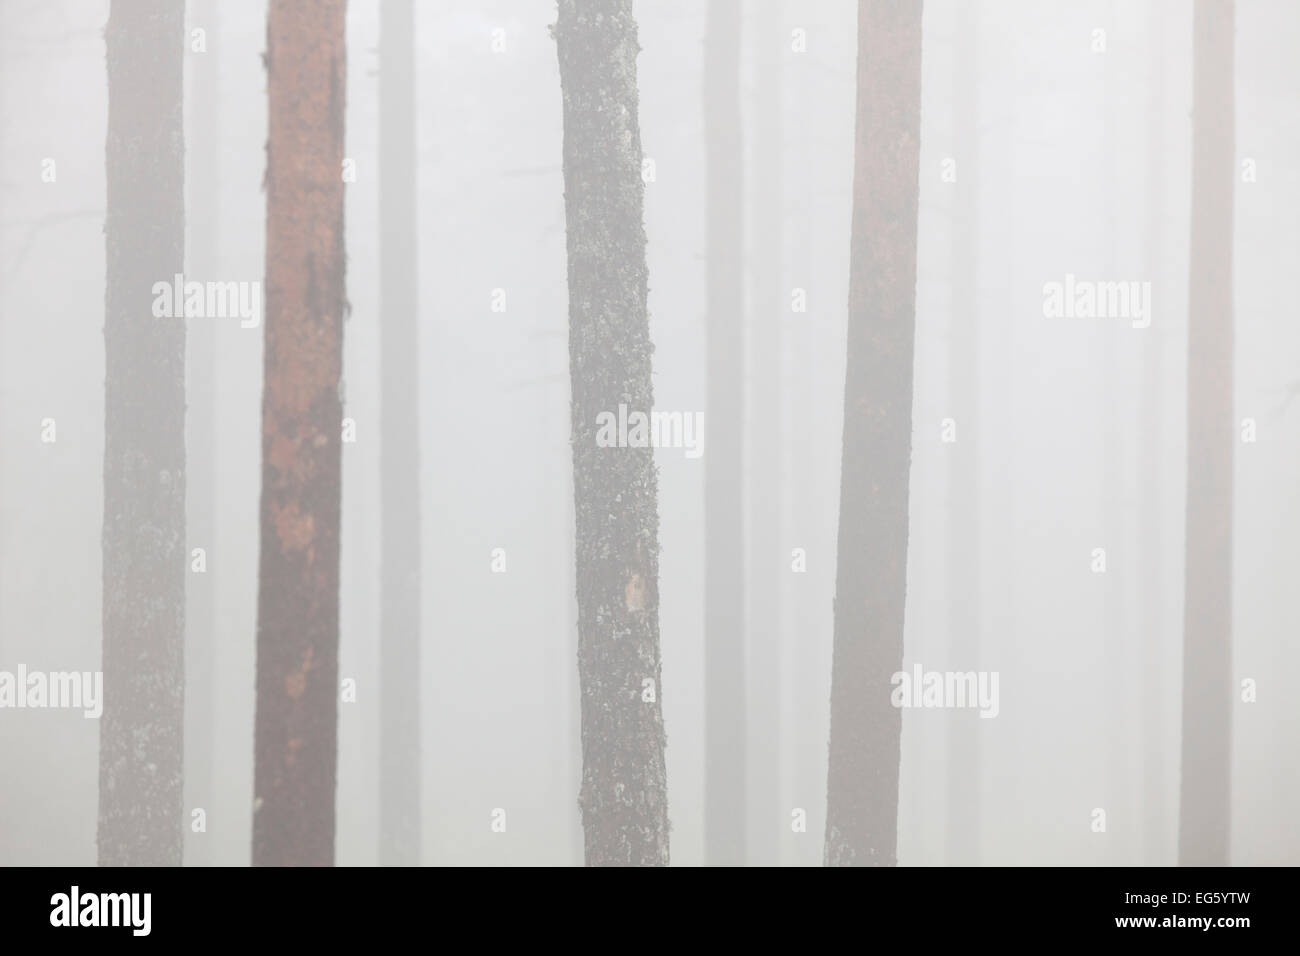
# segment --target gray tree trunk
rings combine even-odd
[[[100,725],[98,859],[100,866],[179,865],[182,858],[185,575],[187,571],[185,513],[185,319],[153,316],[153,285],[182,271],[184,254],[184,159],[182,102],[185,5],[171,0],[113,0],[105,33],[109,92],[106,155],[105,426],[103,560],[103,639],[104,709]]]
[[[1169,619],[1165,611],[1165,573],[1168,554],[1162,546],[1165,468],[1164,350],[1168,341],[1168,323],[1155,322],[1142,332],[1142,418],[1138,473],[1141,477],[1142,507],[1138,509],[1141,636],[1143,685],[1143,768],[1141,784],[1142,801],[1143,865],[1153,866],[1167,863],[1165,770],[1168,741],[1165,731],[1168,660],[1162,656]],[[1146,183],[1145,262],[1154,289],[1163,289],[1164,143],[1164,46],[1168,12],[1164,5],[1154,1],[1149,8],[1151,98],[1147,114],[1149,129]]]
[[[855,171],[853,193],[847,359],[834,631],[825,859],[826,865],[896,865],[901,712],[891,704],[891,675],[901,669],[906,581],[918,208],[922,0],[860,0]]]
[[[782,552],[782,400],[784,392],[781,370],[782,326],[786,301],[781,293],[783,259],[782,122],[781,64],[789,39],[783,32],[780,3],[767,0],[753,7],[756,56],[756,79],[753,96],[754,134],[751,152],[754,187],[751,192],[753,252],[751,316],[752,365],[749,381],[749,432],[751,436],[749,499],[750,536],[749,627],[753,697],[751,701],[749,769],[751,808],[750,863],[769,866],[779,864],[780,836],[789,830],[781,811],[781,654],[781,575],[789,569]]]
[[[379,155],[380,161],[381,369],[381,467],[382,549],[380,799],[380,865],[417,865],[420,857],[420,536],[417,245],[414,19],[413,0],[388,0],[381,6]]]
[[[1133,863],[1130,854],[1138,841],[1136,827],[1138,808],[1134,799],[1139,787],[1134,778],[1129,679],[1133,641],[1126,590],[1130,576],[1113,570],[1103,578],[1103,657],[1106,663],[1106,699],[1110,701],[1105,720],[1104,769],[1105,791],[1111,839],[1095,842],[1103,860],[1115,866]],[[1102,410],[1103,446],[1101,468],[1102,539],[1112,555],[1132,540],[1126,518],[1126,459],[1121,428],[1121,391],[1122,371],[1118,368],[1121,352],[1116,343],[1116,329],[1107,323],[1098,323],[1094,333],[1101,336],[1104,391]],[[1116,166],[1119,159],[1116,134],[1118,115],[1123,106],[1122,88],[1115,57],[1106,57],[1103,68],[1102,97],[1103,124],[1105,276],[1116,276],[1117,266],[1118,209],[1120,192]],[[1117,6],[1113,0],[1107,5],[1107,22],[1116,23]]]
[[[214,796],[215,665],[217,645],[215,591],[222,561],[213,548],[216,537],[216,384],[217,328],[211,316],[187,323],[187,498],[186,517],[189,547],[205,549],[204,573],[187,572],[186,648],[185,806],[207,809],[210,823]],[[188,8],[191,27],[206,30],[209,53],[187,57],[192,79],[190,115],[198,119],[190,131],[186,265],[187,279],[221,281],[218,242],[220,204],[219,187],[219,75],[218,3],[214,0],[191,1]],[[212,841],[220,838],[220,831],[196,833],[186,829],[185,859],[189,865],[209,865],[212,861]]]
[[[648,416],[653,406],[647,288],[636,61],[639,47],[631,0],[561,0],[555,28],[563,99],[563,145],[569,298],[572,443],[575,488],[577,593],[579,612],[579,670],[582,704],[583,777],[580,797],[587,865],[667,865],[669,858],[664,726],[661,707],[658,578],[657,474],[651,447],[597,447],[597,416],[623,405]]]
[[[954,73],[953,106],[958,163],[952,241],[952,275],[949,347],[950,413],[957,422],[957,440],[949,448],[949,505],[947,515],[947,562],[949,669],[962,672],[980,669],[982,644],[981,471],[980,297],[979,292],[980,89],[979,30],[981,7],[967,1],[960,7]],[[946,716],[952,733],[949,740],[946,857],[947,865],[978,865],[981,853],[980,732],[984,723],[974,711],[956,710]]]
[[[744,392],[743,165],[740,93],[741,8],[739,0],[710,0],[705,42],[704,87],[706,171],[707,288],[706,349],[706,421],[708,447],[705,457],[705,862],[710,865],[742,865],[745,861],[746,782],[746,675],[745,652],[743,463]]]
[[[341,495],[341,377],[345,289],[343,155],[345,104],[345,0],[320,0],[308,6],[294,0],[270,0],[267,39],[269,110],[267,189],[266,290],[260,560],[258,597],[253,846],[253,865],[333,865],[334,856],[338,683],[339,526]]]
[[[1234,697],[1231,650],[1234,422],[1232,289],[1234,161],[1234,5],[1232,0],[1197,0],[1194,10],[1191,234],[1188,348],[1187,469],[1179,864],[1197,866],[1228,865],[1229,857],[1231,745],[1231,710]]]

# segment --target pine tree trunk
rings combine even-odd
[[[743,469],[744,373],[743,196],[740,91],[741,8],[738,0],[710,0],[705,44],[704,87],[706,169],[707,288],[706,349],[706,422],[708,447],[705,457],[705,863],[734,866],[745,863],[746,780],[746,740]]]
[[[891,675],[901,669],[906,579],[917,241],[922,0],[860,0],[856,146],[853,200],[847,361],[833,655],[825,863],[829,865],[896,865],[901,712],[891,704]]]
[[[597,416],[626,404],[629,413],[650,414],[653,404],[647,289],[636,62],[639,47],[631,0],[560,0],[556,31],[563,104],[563,144],[570,322],[570,348],[583,762],[581,795],[587,865],[667,865],[669,858],[664,729],[660,693],[657,478],[652,447],[597,447]]]
[[[185,5],[170,0],[114,0],[105,33],[109,92],[106,157],[105,426],[103,560],[103,641],[104,709],[100,726],[98,861],[101,866],[179,865],[182,858],[182,790],[186,544],[185,509],[185,319],[153,316],[153,283],[168,282],[183,269],[184,245],[182,74]]]
[[[342,163],[345,95],[345,0],[321,0],[309,6],[290,0],[270,0],[268,28],[269,143],[267,177],[266,297],[260,566],[258,603],[253,862],[257,865],[329,865],[333,864],[338,682],[338,619],[341,417],[340,384],[345,303]]]
[[[1229,863],[1231,709],[1233,700],[1231,637],[1232,608],[1233,458],[1234,442],[1232,285],[1234,158],[1234,6],[1232,0],[1198,0],[1194,9],[1192,187],[1188,352],[1186,551],[1179,864],[1210,867]]]
[[[381,865],[418,865],[421,840],[420,811],[420,557],[417,264],[414,17],[412,0],[386,0],[381,9],[380,66],[380,216],[382,409],[381,413],[382,603],[381,621],[380,860]]]

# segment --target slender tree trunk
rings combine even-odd
[[[1165,728],[1168,660],[1163,655],[1168,618],[1165,611],[1165,571],[1168,554],[1163,547],[1162,509],[1165,490],[1164,351],[1168,338],[1166,323],[1153,322],[1143,333],[1142,437],[1137,472],[1143,500],[1138,512],[1143,686],[1143,751],[1142,800],[1143,864],[1150,866],[1167,862],[1165,775],[1167,739]],[[1145,263],[1154,290],[1163,290],[1164,140],[1164,44],[1168,10],[1155,0],[1149,6],[1149,24],[1151,99],[1147,114],[1149,127],[1146,185]]]
[[[105,423],[103,562],[103,638],[104,710],[100,726],[98,861],[102,866],[179,865],[182,858],[182,796],[185,574],[186,570],[184,406],[185,319],[153,316],[154,283],[169,282],[183,269],[184,245],[182,75],[184,4],[166,0],[113,0],[105,34],[109,91],[106,158],[107,206],[106,218]]]
[[[342,160],[345,94],[345,0],[321,0],[309,6],[290,0],[270,0],[268,27],[269,142],[267,178],[267,259],[260,570],[258,603],[253,860],[255,865],[332,865],[334,852],[338,671],[338,620],[341,415],[340,384],[345,300]]]
[[[214,598],[221,562],[214,550],[216,531],[216,326],[211,316],[188,323],[187,498],[186,520],[190,547],[204,549],[203,573],[187,573],[185,786],[186,806],[204,808],[211,814],[214,798],[214,762],[216,611]],[[187,58],[192,78],[191,116],[198,118],[189,135],[187,278],[221,281],[218,259],[219,178],[218,5],[214,0],[191,1],[188,8],[191,27],[205,29],[210,53]],[[186,830],[185,858],[189,865],[206,865],[212,862],[212,843],[220,831],[196,833]]]
[[[981,7],[968,1],[960,7],[954,75],[953,105],[958,161],[952,243],[951,328],[949,340],[950,413],[957,423],[956,441],[949,446],[949,507],[947,516],[949,669],[962,672],[977,670],[981,667],[982,632],[981,491],[981,357],[979,272],[980,104],[979,24]],[[956,710],[946,716],[952,733],[949,741],[946,857],[948,865],[978,865],[981,847],[981,783],[980,732],[984,723],[974,711]]]
[[[781,353],[784,301],[781,293],[783,196],[782,185],[782,100],[781,65],[788,38],[782,35],[781,5],[775,0],[764,0],[754,8],[756,79],[753,96],[755,133],[751,150],[754,187],[751,192],[753,250],[752,289],[752,366],[749,380],[751,453],[749,464],[750,567],[749,624],[754,696],[751,700],[750,738],[751,862],[763,865],[779,864],[781,835],[789,829],[781,814],[781,650],[781,573],[788,569],[781,550],[782,395]]]
[[[891,675],[901,669],[906,581],[918,205],[922,0],[860,0],[855,168],[853,198],[847,362],[833,655],[825,863],[829,865],[896,865],[901,712],[891,704]]]
[[[660,693],[657,478],[652,448],[597,446],[597,416],[618,413],[619,405],[648,416],[653,404],[647,286],[636,63],[639,47],[631,0],[561,0],[555,29],[562,87],[564,140],[563,150],[570,313],[570,351],[583,756],[581,799],[587,865],[667,865],[669,857],[664,729]]]
[[[417,245],[414,19],[413,0],[387,0],[381,7],[380,70],[380,182],[382,421],[381,449],[382,567],[380,858],[381,865],[414,865],[419,863],[421,839],[420,812],[420,540]]]
[[[746,741],[743,470],[744,366],[743,198],[740,91],[741,7],[739,0],[710,0],[705,44],[704,87],[707,228],[706,413],[709,445],[705,461],[705,862],[710,865],[742,865],[745,861],[746,782]]]
[[[1116,574],[1113,569],[1103,577],[1103,650],[1109,706],[1106,719],[1104,780],[1111,840],[1095,841],[1103,860],[1113,865],[1130,865],[1132,852],[1138,840],[1136,795],[1139,789],[1133,770],[1129,674],[1133,666],[1131,651],[1133,643],[1127,597],[1128,573]],[[1128,548],[1133,540],[1126,517],[1125,457],[1121,417],[1128,418],[1128,410],[1121,407],[1122,372],[1116,334],[1123,334],[1112,323],[1097,323],[1094,331],[1102,340],[1102,372],[1105,384],[1102,411],[1103,448],[1101,472],[1102,537],[1109,554]],[[1104,60],[1102,88],[1105,275],[1114,278],[1117,269],[1118,209],[1121,198],[1116,163],[1120,160],[1116,132],[1123,101],[1116,57],[1108,57]],[[1107,4],[1106,20],[1119,29],[1116,2]]]
[[[1188,454],[1179,862],[1183,865],[1227,865],[1229,861],[1231,711],[1233,692],[1231,644],[1233,460],[1234,443],[1232,285],[1234,158],[1234,5],[1232,0],[1197,0],[1194,10],[1192,188],[1188,352]]]

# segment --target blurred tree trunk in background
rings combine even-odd
[[[267,39],[269,130],[267,177],[266,308],[262,454],[261,539],[258,603],[253,858],[254,865],[333,865],[334,850],[338,677],[338,623],[341,418],[340,384],[345,296],[343,153],[345,102],[345,0],[321,0],[308,6],[292,0],[270,0]]]
[[[103,713],[100,726],[98,865],[179,865],[182,859],[185,576],[187,572],[185,513],[185,325],[183,301],[176,317],[154,317],[152,288],[184,270],[184,169],[182,63],[185,48],[184,5],[173,0],[113,0],[105,34],[109,93],[106,154],[105,420],[103,550]]]
[[[706,421],[708,448],[705,461],[705,819],[705,862],[709,865],[742,865],[745,861],[746,809],[746,664],[745,659],[743,442],[744,416],[744,297],[743,164],[740,93],[741,7],[739,0],[709,0],[704,59],[704,102],[707,301],[706,328]]]
[[[639,47],[631,0],[561,0],[555,29],[563,100],[563,158],[569,298],[572,437],[575,492],[580,679],[582,702],[583,777],[580,797],[587,865],[668,865],[669,835],[660,674],[657,481],[653,447],[597,447],[597,418],[602,412],[618,415],[619,405],[648,416],[653,408],[652,345],[649,328],[636,60]]]
[[[382,551],[380,790],[380,865],[418,865],[421,845],[420,796],[420,472],[419,439],[417,219],[418,197],[416,174],[414,14],[412,0],[385,0],[380,9],[380,116],[379,120],[381,316],[381,469]]]
[[[209,316],[187,322],[187,418],[186,431],[187,481],[186,519],[189,545],[204,550],[204,573],[187,572],[185,731],[185,806],[206,808],[209,826],[217,822],[212,819],[216,712],[215,663],[217,650],[215,591],[222,562],[213,551],[216,537],[216,381],[217,323]],[[191,95],[190,116],[194,118],[188,137],[186,279],[221,281],[218,238],[220,209],[219,170],[220,161],[218,0],[189,0],[188,9],[191,28],[205,30],[208,54],[187,55]],[[185,859],[189,865],[210,865],[216,832],[193,832],[186,828]]]
[[[948,669],[963,672],[981,669],[982,630],[981,493],[981,321],[979,276],[980,106],[981,79],[979,54],[981,6],[968,1],[959,6],[953,79],[954,145],[957,157],[956,199],[952,239],[952,276],[949,346],[949,413],[957,423],[956,441],[947,447],[949,462],[949,505],[947,515]],[[984,722],[975,711],[958,709],[946,715],[948,726],[946,865],[978,865],[981,853],[981,778],[980,731]]]
[[[1171,662],[1162,654],[1169,620],[1165,608],[1165,572],[1170,554],[1164,550],[1162,513],[1166,484],[1165,456],[1164,351],[1169,340],[1169,322],[1154,322],[1144,331],[1141,354],[1142,412],[1137,473],[1141,487],[1141,506],[1138,510],[1139,550],[1139,630],[1142,653],[1142,752],[1141,795],[1142,864],[1150,866],[1168,864],[1165,839],[1168,811],[1165,778],[1168,743],[1165,720],[1168,682],[1165,674]],[[1165,61],[1164,46],[1169,11],[1157,0],[1148,4],[1149,89],[1144,259],[1153,290],[1165,288],[1163,270]]]
[[[1232,281],[1234,180],[1234,5],[1232,0],[1197,0],[1194,10],[1191,233],[1188,348],[1187,472],[1179,864],[1210,867],[1229,864],[1231,711],[1234,698],[1231,646],[1232,602],[1234,409]]]
[[[833,655],[825,863],[829,865],[896,865],[901,712],[891,704],[891,677],[902,665],[907,556],[918,210],[922,0],[860,0],[859,41],[847,355]]]
[[[750,746],[748,753],[750,808],[749,862],[766,866],[779,865],[781,836],[790,830],[783,819],[781,796],[782,677],[781,574],[789,568],[782,554],[782,400],[784,393],[781,356],[785,301],[781,293],[783,270],[783,94],[781,68],[788,42],[778,0],[764,0],[752,7],[756,74],[753,95],[754,135],[750,152],[753,181],[750,197],[753,256],[750,284],[752,366],[749,378],[749,542],[750,565],[748,626],[752,682],[749,713]]]

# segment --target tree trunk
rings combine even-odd
[[[187,573],[186,647],[185,806],[206,808],[212,825],[214,766],[216,622],[215,589],[222,562],[214,550],[216,531],[216,382],[217,326],[210,316],[187,323],[187,487],[186,518],[190,547],[204,549],[204,573]],[[190,1],[189,16],[191,27],[204,29],[212,52],[187,58],[192,80],[190,116],[197,119],[189,135],[186,272],[189,279],[219,281],[218,221],[221,207],[218,175],[220,151],[218,86],[219,78],[218,3],[214,0]],[[189,865],[203,866],[212,863],[213,842],[220,833],[186,831],[185,859]]]
[[[857,109],[844,426],[833,654],[825,863],[829,865],[896,865],[901,712],[891,704],[891,675],[901,669],[906,579],[918,204],[922,0],[860,0]]]
[[[653,406],[641,163],[636,76],[637,34],[631,0],[560,0],[556,30],[563,103],[563,144],[570,322],[570,347],[583,763],[581,795],[587,865],[667,865],[669,858],[664,727],[661,707],[658,602],[657,476],[651,447],[597,447],[597,415],[618,412],[619,405],[648,416]]]
[[[751,863],[770,866],[780,863],[781,834],[790,830],[782,818],[781,730],[782,678],[781,575],[789,568],[782,555],[782,404],[784,385],[781,366],[784,301],[781,290],[783,270],[782,230],[784,205],[782,185],[783,138],[781,65],[789,38],[784,34],[780,4],[774,0],[765,0],[752,8],[756,57],[753,99],[754,135],[751,149],[753,181],[751,192],[753,257],[751,316],[752,367],[749,382],[749,433],[751,437],[749,496],[749,624],[753,697],[751,706],[748,792],[752,795],[748,846]]]
[[[380,135],[381,395],[382,618],[381,625],[380,865],[417,865],[420,853],[420,562],[417,238],[414,21],[413,0],[386,0],[381,9],[380,66]]]
[[[1168,338],[1168,324],[1154,323],[1142,332],[1142,417],[1139,465],[1142,505],[1138,510],[1142,665],[1143,765],[1141,786],[1142,802],[1143,865],[1154,866],[1167,863],[1167,810],[1165,773],[1168,738],[1165,732],[1169,660],[1164,654],[1166,630],[1170,622],[1165,608],[1167,553],[1163,546],[1163,512],[1167,483],[1165,467],[1165,390],[1164,352]],[[1164,47],[1169,9],[1157,1],[1149,6],[1149,26],[1151,97],[1147,113],[1149,128],[1146,171],[1145,262],[1154,289],[1165,289],[1163,268],[1165,61]]]
[[[950,413],[957,422],[956,441],[949,446],[949,504],[947,518],[947,563],[949,669],[963,672],[981,669],[982,630],[981,493],[981,357],[979,272],[980,96],[979,32],[982,8],[967,2],[960,7],[954,75],[953,105],[958,163],[952,245],[951,329],[949,339]],[[981,853],[981,781],[980,732],[985,722],[972,710],[955,710],[945,716],[952,735],[949,740],[946,851],[946,865],[979,865]]]
[[[1188,350],[1188,450],[1179,864],[1205,867],[1229,864],[1231,710],[1233,693],[1231,644],[1233,460],[1234,443],[1232,285],[1234,158],[1234,6],[1232,0],[1197,0],[1194,10],[1192,188]]]
[[[746,780],[746,740],[743,469],[744,385],[743,185],[740,92],[741,7],[738,0],[710,0],[705,44],[704,87],[706,170],[707,289],[706,350],[706,411],[709,446],[705,458],[705,862],[710,865],[742,865],[745,861]]]
[[[109,92],[106,156],[105,426],[103,560],[103,642],[104,708],[100,728],[98,859],[100,866],[179,865],[182,858],[182,790],[186,544],[184,407],[185,319],[153,316],[154,282],[170,282],[183,268],[184,246],[182,75],[184,5],[170,0],[114,0],[105,33]]]
[[[341,418],[340,383],[345,302],[342,162],[345,88],[345,0],[322,0],[308,7],[293,0],[270,0],[268,28],[269,143],[267,177],[266,298],[260,565],[258,602],[253,861],[255,865],[329,865],[333,864],[338,682],[338,618]]]

